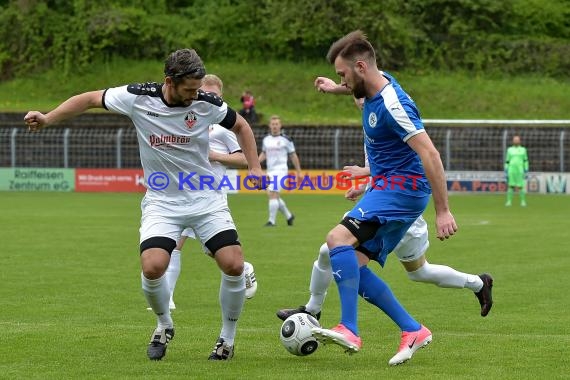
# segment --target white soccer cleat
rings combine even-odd
[[[393,366],[401,364],[409,360],[418,349],[427,346],[432,340],[432,336],[431,331],[424,326],[422,324],[420,330],[413,332],[402,332],[400,345],[397,353],[389,361],[389,365]]]
[[[248,262],[244,262],[244,273],[246,285],[246,289],[245,294],[246,298],[249,299],[253,298],[256,293],[258,285],[255,275],[253,265]]]

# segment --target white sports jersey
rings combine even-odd
[[[137,131],[141,162],[144,172],[147,199],[182,203],[191,207],[194,213],[203,213],[227,206],[211,200],[220,198],[221,191],[211,190],[207,182],[216,189],[220,178],[215,173],[208,159],[209,143],[209,125],[218,124],[230,129],[235,124],[236,114],[222,99],[212,94],[199,91],[197,98],[188,106],[168,106],[163,96],[161,83],[143,83],[107,89],[103,96],[103,105],[107,109],[130,117]]]
[[[223,127],[218,124],[214,124],[209,126],[209,141],[210,149],[219,153],[230,154],[242,150],[238,143],[236,135],[228,129]],[[220,177],[226,176],[226,166],[219,162],[211,162],[214,172]]]
[[[288,169],[287,163],[289,154],[294,153],[295,149],[293,142],[289,137],[283,134],[275,136],[271,135],[265,136],[262,142],[262,151],[265,152],[266,157],[267,171],[275,171],[282,170],[287,171]]]

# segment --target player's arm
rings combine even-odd
[[[231,153],[222,153],[211,150],[209,152],[209,160],[218,162],[227,167],[236,168],[248,168],[248,163],[245,156],[242,151],[238,151]]]
[[[344,166],[343,168],[343,172],[345,172],[349,174],[350,175],[350,179],[367,177],[370,176],[370,169],[368,166],[362,167],[354,165],[355,166]]]
[[[235,133],[240,147],[241,147],[244,155],[251,175],[261,178],[263,174],[257,152],[257,147],[253,131],[245,119],[240,115],[236,113],[236,120],[234,125],[231,130]]]
[[[345,95],[350,95],[353,93],[346,86],[342,84],[338,84],[331,79],[326,77],[317,77],[314,82],[315,87],[319,92],[336,94]]]
[[[266,155],[264,151],[262,151],[259,155],[259,159],[260,163],[266,160]]]
[[[36,111],[31,111],[27,113],[24,119],[30,131],[35,131],[47,126],[72,118],[79,115],[92,108],[102,108],[103,90],[83,93],[72,97],[66,100],[53,110],[46,114]]]
[[[523,163],[524,161],[524,171],[526,174],[529,170],[529,165],[528,154],[526,148],[524,150]]]
[[[289,154],[289,157],[291,160],[295,169],[297,177],[301,177],[301,167],[300,160],[296,152],[293,152]]]
[[[419,133],[409,138],[407,142],[412,149],[420,156],[426,175],[432,189],[432,193],[436,214],[437,237],[441,240],[451,237],[457,230],[457,226],[453,216],[450,211],[448,201],[447,185],[443,165],[439,153],[433,144],[427,133]]]

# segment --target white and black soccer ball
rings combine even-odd
[[[318,341],[311,335],[311,329],[314,328],[321,327],[318,321],[311,315],[303,313],[297,313],[287,318],[282,324],[280,332],[280,339],[285,348],[292,354],[299,356],[306,356],[311,354],[316,351],[319,345]]]

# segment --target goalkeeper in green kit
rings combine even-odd
[[[520,196],[520,203],[524,208],[526,205],[526,185],[525,181],[529,168],[527,149],[521,145],[521,141],[520,136],[516,135],[513,138],[513,145],[507,149],[506,155],[506,159],[504,167],[508,186],[507,193],[507,201],[505,206],[511,206],[513,195],[515,190],[518,189]]]

